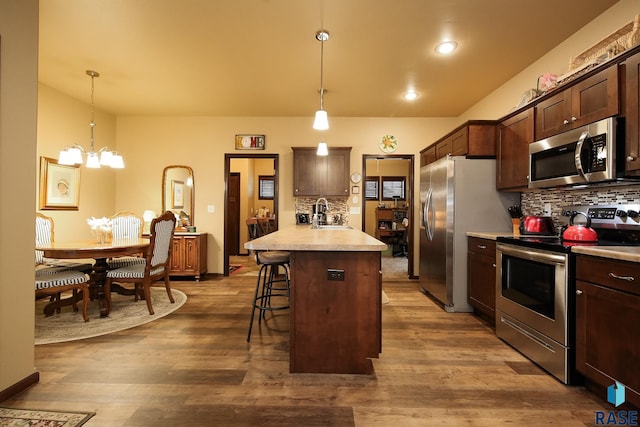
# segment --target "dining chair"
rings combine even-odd
[[[116,241],[124,239],[136,239],[142,237],[142,233],[144,221],[142,217],[132,212],[123,211],[115,214],[111,217],[112,240]],[[145,265],[145,258],[141,256],[125,256],[112,258],[108,260],[109,269],[115,269],[138,264]]]
[[[142,295],[146,301],[149,313],[154,314],[150,293],[150,289],[152,282],[163,279],[168,297],[171,303],[175,302],[171,292],[169,272],[170,266],[171,247],[176,221],[175,215],[170,211],[166,211],[160,216],[152,220],[150,228],[150,243],[144,255],[144,264],[134,264],[115,269],[108,270],[104,287],[104,291],[107,301],[107,311],[111,311],[111,282],[126,283],[133,283],[135,287],[135,302]]]
[[[35,250],[35,265],[37,270],[42,271],[48,269],[52,271],[67,270],[76,270],[85,273],[91,273],[93,264],[87,263],[70,262],[51,258],[44,257],[44,252],[40,250]],[[36,246],[45,246],[54,242],[54,222],[52,218],[38,212],[36,213],[35,228],[36,229],[35,242]]]
[[[36,271],[35,280],[35,292],[36,298],[47,296],[54,298],[59,299],[61,292],[72,291],[72,305],[74,312],[78,312],[77,301],[79,291],[82,295],[82,315],[85,322],[89,321],[87,310],[89,302],[88,277],[86,274],[80,271],[68,269],[46,269]]]

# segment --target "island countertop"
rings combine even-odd
[[[351,228],[335,229],[312,229],[310,225],[295,225],[287,227],[245,243],[244,248],[254,250],[277,250],[300,251],[362,251],[366,252],[377,251],[383,251],[388,247],[385,243],[359,230]]]

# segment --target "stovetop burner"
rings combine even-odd
[[[573,242],[562,240],[559,235],[535,235],[531,234],[509,237],[498,237],[496,241],[510,244],[555,252],[570,253],[573,246],[640,246],[640,205],[634,204],[632,205],[605,205],[583,206],[568,206],[562,209],[562,215],[559,222],[561,227],[567,225],[571,215],[577,212],[582,212],[589,216],[591,223],[591,227],[595,229],[598,235],[598,242]]]

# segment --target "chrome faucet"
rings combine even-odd
[[[325,209],[325,211],[329,211],[329,207],[327,199],[323,197],[317,199],[315,206],[315,213],[313,216],[312,224],[312,228],[315,229],[320,228],[320,218],[319,205],[321,201],[324,201]]]

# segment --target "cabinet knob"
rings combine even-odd
[[[630,155],[626,157],[626,161],[629,163],[633,162],[634,161],[638,158],[631,155]]]
[[[566,125],[570,123],[566,118],[563,122],[564,125]]]
[[[572,116],[571,119],[572,122],[574,122],[578,120],[577,118]]]
[[[477,245],[478,248],[483,250],[487,249],[487,246],[485,245]]]
[[[583,291],[579,289],[576,290],[576,295],[582,295],[583,293]]]
[[[493,268],[496,268],[496,264],[494,262],[492,265]]]

